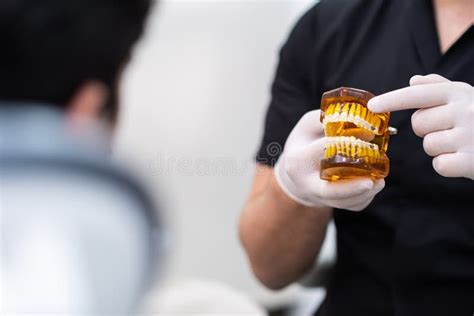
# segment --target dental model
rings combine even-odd
[[[374,95],[366,91],[350,88],[342,87],[323,94],[321,105],[321,121],[324,127],[326,138],[326,145],[324,158],[321,162],[321,178],[326,180],[335,181],[341,179],[348,179],[365,176],[375,179],[385,178],[389,172],[389,160],[386,154],[388,147],[389,136],[397,133],[396,129],[388,126],[390,113],[377,114],[368,110],[367,103]]]

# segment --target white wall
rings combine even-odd
[[[174,245],[168,272],[172,275],[210,278],[222,281],[262,299],[268,296],[253,278],[238,240],[236,227],[239,215],[249,189],[252,177],[253,157],[261,137],[264,115],[269,99],[269,89],[277,59],[278,50],[298,17],[313,4],[313,0],[237,1],[164,1],[152,16],[146,36],[139,46],[134,60],[128,69],[124,80],[123,109],[116,149],[119,156],[127,156],[145,174],[158,194],[165,197],[174,236]],[[225,158],[226,167],[237,166],[239,170],[208,170],[220,158]]]

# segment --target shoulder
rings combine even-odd
[[[386,24],[386,19],[392,19],[397,13],[397,7],[410,0],[321,0],[309,9],[300,19],[292,31],[282,50],[282,55],[283,64],[294,72],[298,70],[311,80],[310,87],[319,98],[320,90],[319,85],[327,73],[337,68],[341,60],[348,55],[347,52],[358,52],[367,39],[374,35],[382,24]]]
[[[332,20],[335,18],[342,16],[347,17],[355,14],[363,16],[366,15],[370,15],[373,10],[381,7],[385,7],[396,2],[404,2],[407,0],[321,0],[314,5],[311,10],[315,14],[321,14],[325,15],[328,20]]]
[[[351,29],[364,22],[372,21],[377,18],[385,12],[392,6],[401,4],[405,0],[322,0],[312,7],[308,13],[312,21],[312,27],[321,31],[329,31],[335,28],[339,29],[344,28]]]
[[[351,46],[355,39],[365,38],[373,33],[383,25],[390,24],[397,16],[406,3],[413,0],[321,0],[310,9],[304,15],[299,21],[293,31],[292,37],[306,40],[307,45],[311,45],[316,51],[325,51],[332,48],[337,50],[343,46],[346,50]]]
[[[335,35],[341,35],[341,33],[352,35],[358,32],[363,26],[372,25],[380,22],[379,17],[384,16],[386,12],[395,6],[399,6],[407,0],[323,0],[318,2],[303,15],[294,28],[292,34],[293,37],[303,37],[307,40],[316,40],[321,43],[321,41]]]

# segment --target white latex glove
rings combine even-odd
[[[275,167],[275,175],[278,183],[282,189],[290,198],[303,205],[310,207],[330,207],[355,211],[360,211],[366,208],[371,202],[376,194],[380,192],[385,186],[384,180],[373,181],[370,177],[351,180],[340,180],[336,182],[332,182],[320,179],[320,162],[324,155],[325,141],[324,130],[320,120],[320,109],[306,113],[292,131],[285,145],[283,153]]]
[[[432,74],[425,76],[415,76],[411,78],[409,87],[387,93],[369,100],[368,108],[375,112],[389,112],[410,109],[420,109],[412,115],[412,126],[415,134],[423,138],[424,151],[433,158],[433,167],[437,173],[445,177],[465,177],[474,180],[474,87],[466,83],[460,82],[453,82],[439,75]]]

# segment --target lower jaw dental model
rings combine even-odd
[[[397,133],[396,129],[388,126],[391,113],[383,113],[377,114],[368,110],[367,103],[374,95],[366,91],[343,87],[323,93],[321,104],[321,121],[324,127],[326,138],[326,145],[324,158],[321,162],[321,178],[325,180],[334,181],[341,179],[350,179],[360,177],[369,177],[373,179],[383,179],[389,174],[389,161],[387,153],[389,137]]]

